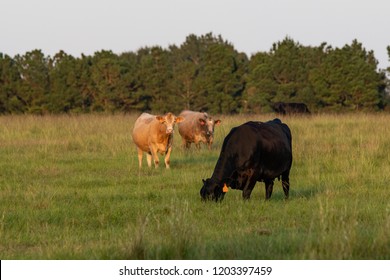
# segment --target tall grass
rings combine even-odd
[[[136,150],[131,138],[131,132],[136,116],[127,115],[37,116],[0,116],[0,259],[390,259],[390,194],[388,184],[390,180],[390,116],[382,114],[359,115],[315,115],[311,117],[285,117],[281,119],[291,127],[293,138],[293,165],[291,173],[291,193],[289,201],[285,201],[280,182],[276,182],[272,200],[265,202],[264,184],[257,183],[250,201],[243,201],[240,191],[229,190],[222,203],[201,203],[199,194],[201,179],[210,177],[216,162],[223,139],[232,127],[249,120],[265,121],[275,117],[271,115],[247,116],[221,116],[222,125],[216,128],[215,144],[211,152],[207,149],[185,151],[181,146],[180,136],[176,131],[170,169],[138,168]]]

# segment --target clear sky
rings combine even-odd
[[[273,43],[283,40],[287,36],[304,45],[319,46],[323,41],[334,47],[341,47],[357,39],[368,50],[373,50],[379,62],[379,68],[388,68],[390,64],[386,48],[390,45],[390,0],[0,0],[0,51],[11,56],[40,48],[45,55],[53,55],[61,50],[78,57],[82,53],[88,55],[100,50],[111,50],[116,53],[135,51],[142,47],[157,45],[166,47],[172,44],[180,45],[189,34],[202,35],[211,32],[222,37],[233,44],[237,50],[250,55],[259,51],[269,51]]]

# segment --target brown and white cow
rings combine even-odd
[[[179,124],[178,125],[179,132],[182,138],[183,144],[186,148],[190,147],[191,143],[195,143],[196,147],[200,149],[200,142],[207,144],[210,150],[214,139],[214,129],[215,125],[219,125],[221,122],[221,120],[215,120],[206,113],[202,112],[197,112],[187,110],[180,112],[180,116],[184,117],[184,121]]]
[[[142,113],[138,118],[135,123],[132,134],[133,140],[137,147],[138,154],[139,166],[141,169],[142,163],[143,152],[147,152],[147,162],[149,167],[151,167],[152,156],[156,168],[159,166],[159,160],[158,153],[165,154],[165,162],[166,168],[170,168],[170,157],[172,146],[174,127],[175,123],[180,123],[183,119],[183,117],[176,117],[173,113],[168,113],[163,116],[157,116],[146,113]]]

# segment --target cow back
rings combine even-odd
[[[310,112],[306,104],[304,103],[291,103],[281,102],[277,102],[272,105],[273,110],[277,113],[285,115],[288,114],[310,114]]]
[[[199,122],[199,119],[205,119],[208,117],[207,113],[197,112],[186,110],[181,112],[179,116],[180,116],[184,117],[184,121],[178,124],[178,126],[179,134],[185,139],[190,140],[188,141],[193,141],[195,137],[199,135],[201,133],[202,129]]]
[[[255,170],[259,180],[270,179],[276,178],[285,171],[290,169],[292,161],[291,133],[289,127],[276,118],[275,120],[264,123],[260,122],[248,122],[238,127],[232,129],[229,134],[225,137],[221,151],[220,156],[218,160],[212,177],[222,181],[232,178],[232,174],[244,170],[251,169]]]

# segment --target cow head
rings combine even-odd
[[[205,179],[207,180],[202,180],[203,182],[203,186],[200,191],[200,193],[201,197],[204,201],[209,199],[214,200],[217,202],[223,200],[224,196],[227,191],[227,189],[226,185],[220,185],[222,184],[216,182],[211,179]]]
[[[156,116],[156,118],[160,123],[165,125],[166,127],[166,131],[164,131],[168,134],[172,134],[174,131],[174,127],[175,123],[183,122],[184,118],[180,116],[178,117],[171,113],[167,113],[166,115],[162,116]]]
[[[207,137],[209,143],[211,143],[213,142],[213,138],[214,130],[215,125],[219,125],[221,122],[221,120],[215,120],[210,117],[209,118],[207,114],[205,114],[205,118],[199,118],[199,123],[201,127],[202,127],[206,137]]]

